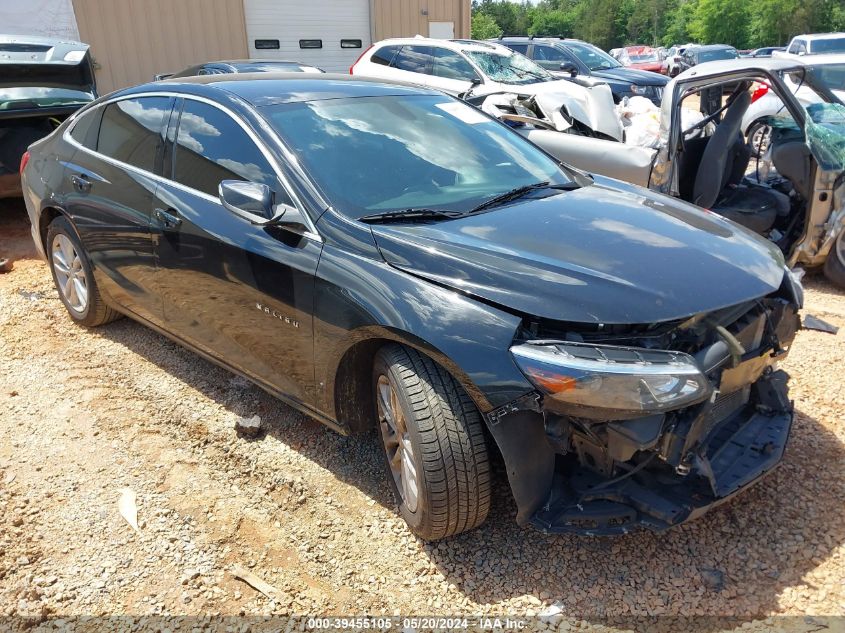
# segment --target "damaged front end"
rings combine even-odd
[[[676,322],[639,326],[598,326],[588,329],[540,321],[526,322],[522,336],[511,349],[514,360],[538,391],[489,415],[490,429],[502,449],[519,512],[517,521],[550,533],[621,534],[638,527],[662,530],[699,516],[761,478],[781,461],[794,415],[787,394],[787,375],[776,363],[786,355],[799,326],[800,288],[788,273],[780,290],[766,297]]]

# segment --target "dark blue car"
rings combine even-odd
[[[668,82],[668,78],[660,74],[627,67],[594,45],[579,40],[555,38],[503,37],[498,42],[528,57],[547,70],[563,78],[579,77],[591,77],[606,82],[610,87],[616,103],[626,97],[639,96],[645,97],[660,107],[664,87]]]

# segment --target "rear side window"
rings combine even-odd
[[[390,66],[394,58],[401,47],[396,45],[382,46],[373,53],[370,59],[373,63],[386,66]]]
[[[97,140],[103,108],[95,108],[80,116],[74,124],[70,132],[71,137],[79,144],[91,150],[96,150],[97,146]]]
[[[472,81],[478,76],[471,64],[458,54],[450,50],[438,47],[434,47],[432,74],[436,76],[451,79]]]
[[[553,61],[569,61],[567,56],[560,50],[551,46],[539,45],[535,45],[534,50],[534,60]]]
[[[265,184],[278,193],[279,187],[274,171],[256,144],[239,124],[223,111],[208,104],[186,99],[180,119],[176,140],[173,177],[176,182],[214,197],[218,197],[218,184],[224,180],[240,180]],[[289,202],[278,198],[276,202]]]
[[[118,101],[107,105],[103,113],[97,145],[97,152],[128,164],[151,172],[155,172],[155,163],[159,150],[163,146],[162,126],[165,116],[170,112],[170,99],[166,97],[142,97]]]
[[[432,49],[428,46],[403,46],[402,48],[394,58],[391,66],[397,69],[411,72],[425,74],[428,68],[428,63],[432,55]]]
[[[523,55],[527,55],[528,45],[526,44],[506,43],[505,45],[509,48]]]

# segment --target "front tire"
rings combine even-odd
[[[375,359],[373,377],[380,433],[388,470],[388,480],[397,500],[400,513],[415,534],[424,540],[437,540],[477,527],[486,519],[490,504],[490,469],[481,415],[459,383],[441,367],[415,350],[394,344],[381,348]]]
[[[55,285],[61,299],[72,319],[83,326],[94,327],[107,323],[121,317],[120,313],[106,305],[99,293],[88,257],[73,227],[65,217],[59,215],[49,226],[47,236],[47,253]]]
[[[753,157],[758,158],[763,156],[767,150],[770,143],[772,130],[770,126],[761,121],[755,121],[748,128],[746,136],[747,142],[751,150]]]
[[[839,287],[845,289],[845,232],[840,232],[839,236],[828,254],[824,267],[824,274],[830,281]]]

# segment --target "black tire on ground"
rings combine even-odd
[[[845,262],[842,261],[842,253],[845,253],[845,232],[841,232],[828,254],[824,267],[824,273],[828,280],[839,287],[845,289]]]
[[[440,366],[415,350],[396,344],[390,344],[381,349],[375,357],[373,380],[377,403],[380,396],[380,377],[386,378],[397,406],[401,409],[416,471],[416,508],[409,507],[390,466],[388,443],[384,436],[387,425],[377,409],[378,422],[389,482],[399,505],[400,513],[415,534],[424,540],[437,540],[477,527],[486,519],[490,505],[491,474],[481,415],[460,384]]]
[[[46,244],[46,250],[54,282],[61,299],[72,319],[78,323],[90,327],[94,327],[105,324],[120,318],[121,314],[106,304],[99,293],[88,257],[71,223],[63,216],[59,216],[52,221],[48,228]],[[59,286],[56,269],[54,265],[53,242],[59,234],[65,236],[72,244],[79,257],[88,292],[87,303],[83,310],[78,310],[71,306]]]
[[[758,120],[752,123],[748,128],[746,136],[747,143],[752,152],[752,156],[756,158],[763,155],[768,147],[771,136],[771,128],[763,122]]]

